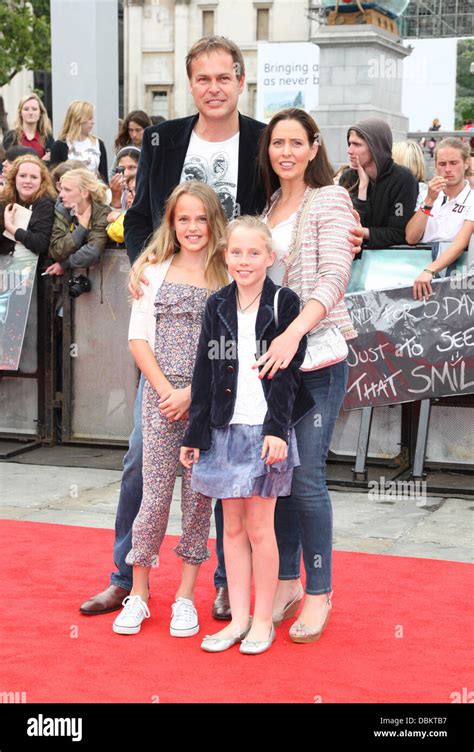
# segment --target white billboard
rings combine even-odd
[[[309,42],[276,43],[258,42],[257,95],[257,119],[264,122],[269,122],[274,113],[288,107],[298,107],[309,112],[314,111],[319,102],[319,64],[320,50],[318,46]]]
[[[456,70],[457,38],[434,38],[432,39],[412,39],[408,40],[413,49],[411,54],[403,63],[402,113],[409,118],[409,131],[427,131],[435,117],[441,121],[441,130],[454,130],[454,111],[456,91]]]

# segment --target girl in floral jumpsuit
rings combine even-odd
[[[225,232],[226,220],[215,192],[203,183],[190,182],[179,185],[170,196],[162,223],[134,268],[135,279],[145,276],[148,282],[140,299],[133,302],[129,333],[130,349],[145,379],[142,413],[143,441],[143,495],[140,509],[133,526],[132,548],[125,561],[133,567],[133,587],[113,625],[114,633],[134,634],[140,631],[142,621],[150,616],[148,605],[149,592],[148,585],[150,568],[155,566],[167,526],[183,436],[186,429],[191,395],[191,383],[203,311],[209,294],[228,283],[228,277],[219,244]],[[191,489],[189,470],[182,473],[182,537],[175,551],[182,560],[182,577],[172,609],[171,636],[185,637],[197,634],[199,626],[194,600],[194,588],[200,564],[209,558],[208,543],[211,512],[211,499]]]

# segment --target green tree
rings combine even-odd
[[[458,40],[457,53],[457,67],[456,90],[455,117],[455,128],[461,128],[465,120],[470,118],[474,120],[474,75],[470,71],[470,67],[474,60],[474,39]]]
[[[50,70],[51,61],[50,5],[49,0],[1,0],[0,5],[0,86],[8,84],[15,75],[23,69],[36,70]]]

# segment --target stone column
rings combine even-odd
[[[143,87],[142,71],[143,67],[142,48],[143,0],[126,0],[124,7],[124,115],[131,111],[138,109],[148,109],[144,105],[145,93]]]
[[[51,0],[52,69],[53,111],[54,132],[57,137],[62,124],[67,107],[71,101],[78,99],[90,101],[95,107],[95,120],[94,133],[103,140],[107,148],[110,165],[113,157],[112,147],[118,128],[118,19],[117,0]]]
[[[393,131],[394,141],[407,139],[408,119],[401,112],[403,73],[403,60],[410,54],[411,49],[403,46],[402,40],[393,34],[371,25],[348,25],[343,27],[333,26],[322,26],[311,40],[320,46],[320,104],[313,114],[321,129],[331,162],[335,166],[347,163],[347,129],[357,121],[369,117],[381,117],[389,123]]]
[[[195,112],[195,108],[188,91],[188,83],[185,66],[185,58],[188,50],[191,45],[189,38],[189,24],[190,0],[175,0],[174,35],[174,117],[177,118],[187,116]]]

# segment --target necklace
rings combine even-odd
[[[262,293],[264,289],[262,289],[248,305],[243,308],[242,307],[240,301],[238,290],[236,290],[238,304],[241,311],[241,312],[245,312],[246,310],[252,306],[252,305]]]

